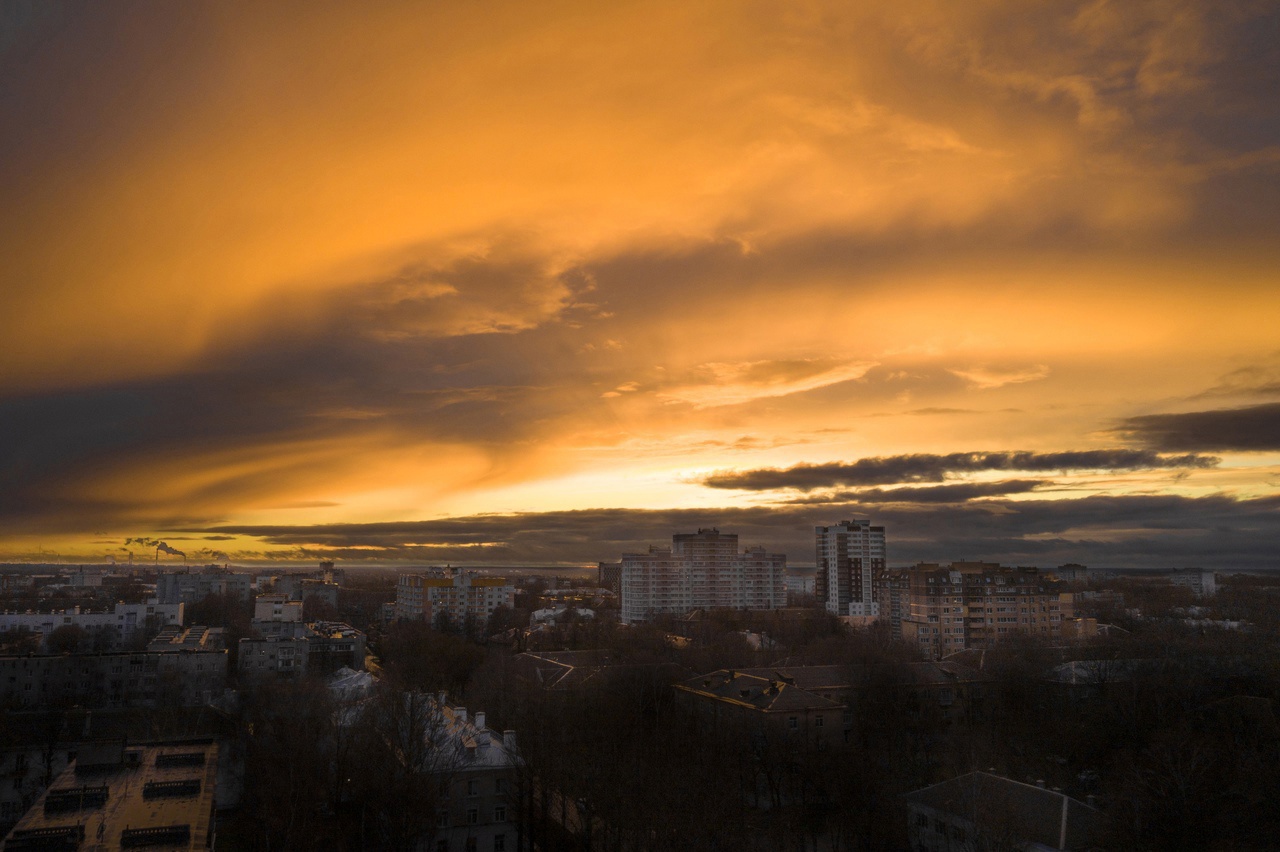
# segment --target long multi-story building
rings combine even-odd
[[[153,601],[145,604],[117,603],[112,611],[96,612],[87,611],[78,606],[55,612],[0,612],[0,631],[17,631],[24,630],[40,634],[42,650],[47,650],[47,640],[54,631],[62,627],[76,627],[85,631],[96,650],[113,651],[124,649],[140,637],[158,632],[162,627],[182,624],[184,617],[184,603],[160,604]]]
[[[888,573],[881,585],[881,598],[887,605],[892,635],[917,644],[936,659],[967,648],[986,648],[1016,633],[1061,640],[1064,624],[1073,616],[1073,598],[1063,582],[1040,573],[1036,568],[1004,567],[993,563],[959,562],[950,565],[926,564]]]
[[[406,574],[400,576],[397,584],[396,617],[403,620],[423,620],[434,624],[443,613],[453,624],[461,626],[469,622],[483,625],[498,607],[512,608],[514,601],[515,589],[505,578],[486,576],[453,568],[435,570],[427,574]]]
[[[849,520],[830,526],[815,527],[816,573],[814,595],[829,613],[842,617],[876,618],[882,614],[879,597],[886,565],[885,527],[871,525],[870,520]]]
[[[723,534],[712,528],[698,530],[697,534],[674,534],[671,549],[651,547],[647,554],[623,554],[621,562],[622,594],[621,618],[624,623],[642,622],[661,615],[683,615],[695,609],[715,609],[767,610],[786,607],[786,555],[767,553],[763,547],[755,547],[739,552],[737,534]]]
[[[197,603],[212,594],[231,595],[245,601],[249,600],[253,579],[250,575],[219,571],[201,572],[180,571],[159,573],[156,578],[156,597],[161,604],[183,603]]]
[[[199,706],[222,694],[227,677],[227,651],[204,640],[206,628],[197,627],[176,636],[168,643],[143,652],[43,655],[0,656],[0,704],[22,709],[36,709],[77,705],[92,709],[163,706]],[[189,636],[192,630],[200,633],[198,637]],[[221,635],[209,639],[220,643]]]

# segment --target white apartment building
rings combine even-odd
[[[286,594],[265,594],[256,596],[255,603],[254,620],[269,622],[301,622],[303,618],[303,601],[290,601]]]
[[[154,632],[167,625],[182,625],[185,605],[181,603],[161,604],[153,602],[143,604],[117,603],[111,612],[88,612],[77,606],[59,612],[0,612],[0,631],[27,630],[41,635],[42,650],[51,633],[61,627],[76,626],[91,634],[105,646],[102,650],[120,650],[144,632]]]
[[[1196,568],[1174,570],[1170,576],[1170,582],[1174,585],[1189,587],[1197,598],[1210,597],[1215,596],[1217,591],[1216,580],[1216,575],[1214,571]]]
[[[185,570],[177,572],[160,572],[156,578],[156,597],[162,603],[197,603],[212,594],[233,595],[244,601],[249,600],[252,589],[253,578],[249,575],[227,572],[193,572]]]
[[[878,586],[886,566],[885,530],[883,526],[873,526],[869,520],[849,520],[830,526],[815,526],[816,566],[815,595],[829,613],[842,617],[879,617],[881,613]]]
[[[786,607],[786,555],[767,553],[763,547],[755,547],[739,552],[737,534],[723,534],[713,528],[698,530],[697,534],[674,534],[671,549],[650,547],[648,554],[623,554],[621,562],[622,621],[629,624],[645,621],[660,615],[683,615],[695,609],[712,608],[765,610]]]

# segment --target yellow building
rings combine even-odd
[[[453,623],[461,625],[469,621],[484,623],[499,606],[512,607],[514,603],[514,588],[505,578],[486,576],[453,568],[435,569],[430,573],[400,575],[397,586],[396,617],[403,620],[421,620],[433,623],[443,612]]]

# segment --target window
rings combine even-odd
[[[442,812],[438,815],[437,824],[437,828],[449,828],[449,814],[446,812]]]
[[[815,727],[824,727],[824,717],[820,714],[815,717]]]
[[[493,848],[495,852],[504,852],[505,848],[505,834],[495,835]]]
[[[798,716],[790,716],[787,723],[789,729],[798,729]]]
[[[467,824],[473,825],[478,823],[478,809],[474,808],[468,808],[466,814]]]
[[[501,778],[497,778],[495,782],[495,792],[500,794],[505,792],[505,779]]]
[[[467,785],[467,796],[473,796],[478,795],[478,780],[468,780]]]
[[[506,822],[506,810],[505,806],[496,806],[494,810],[494,816],[493,818],[495,822]]]
[[[442,839],[437,842],[436,847],[436,852],[448,852],[448,843],[447,839]]]

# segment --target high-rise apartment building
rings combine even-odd
[[[815,527],[816,566],[815,595],[829,613],[839,616],[879,617],[881,613],[879,594],[886,565],[885,527],[873,526],[869,520],[849,520],[830,526]]]
[[[1063,624],[1073,617],[1073,597],[1064,583],[1027,567],[1003,567],[994,563],[960,562],[949,565],[923,564],[887,575],[880,591],[894,636],[916,643],[936,659],[967,648],[986,648],[1017,633],[1059,640],[1063,635]]]
[[[739,552],[737,534],[723,534],[711,527],[692,534],[675,534],[670,549],[650,547],[648,554],[623,554],[621,562],[622,606],[621,618],[624,623],[642,622],[660,615],[682,615],[699,608],[718,608],[760,610],[780,608],[786,605],[786,555],[767,553],[763,547],[755,547]]]

